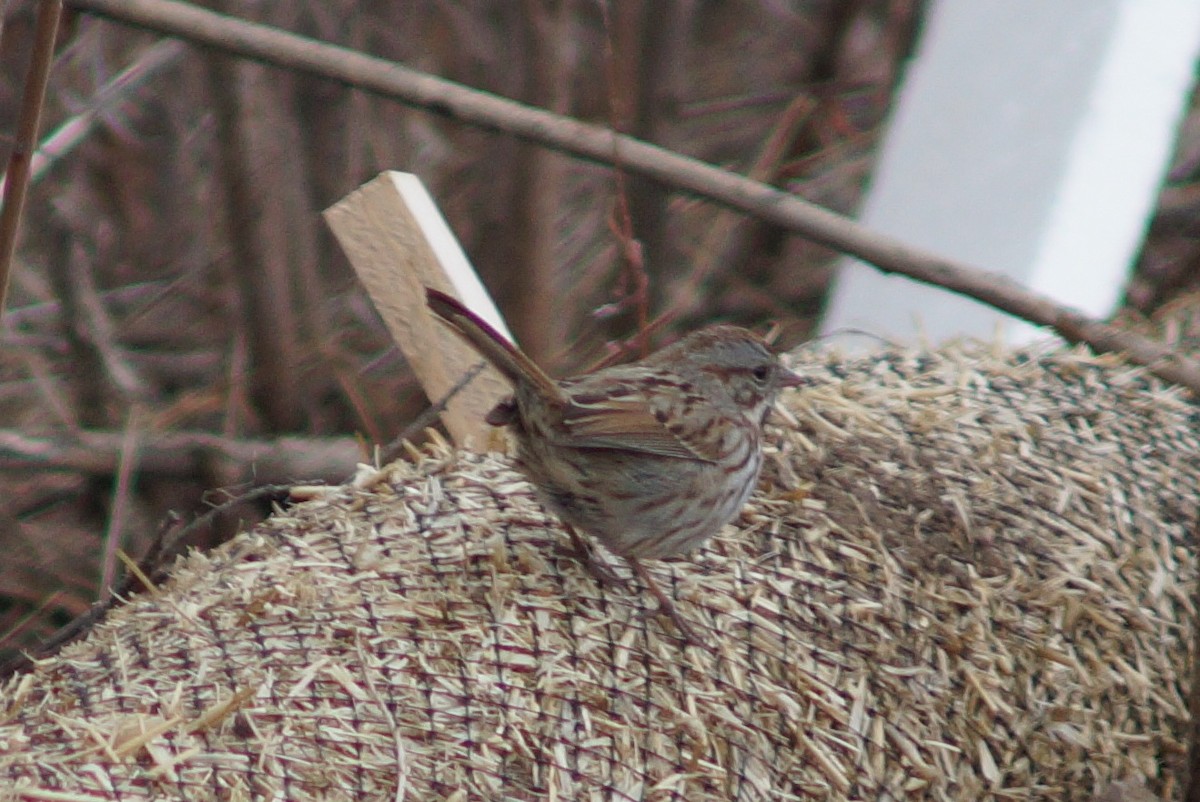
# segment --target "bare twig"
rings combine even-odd
[[[141,439],[141,405],[135,403],[130,409],[121,442],[109,516],[109,523],[103,539],[101,566],[101,581],[97,598],[106,599],[115,589],[117,555],[128,514],[128,507],[133,501],[132,487],[134,474],[138,467],[138,452]]]
[[[360,426],[365,430],[365,436],[373,443],[382,442],[384,435],[378,420],[378,416],[373,412],[370,402],[360,386],[361,382],[357,368],[346,365],[346,360],[337,346],[324,339],[318,347],[321,356],[330,369],[347,402],[354,411]]]
[[[160,41],[142,54],[131,64],[97,90],[92,98],[90,107],[60,124],[39,144],[30,161],[30,183],[37,183],[57,161],[69,153],[90,135],[94,128],[97,120],[139,86],[143,84],[158,72],[176,61],[185,49],[181,42],[174,41]],[[0,187],[4,186],[8,179],[0,176]]]
[[[77,243],[72,245],[68,266],[71,283],[81,318],[77,326],[78,336],[93,348],[104,368],[104,372],[126,402],[133,402],[145,398],[148,393],[147,386],[117,340],[116,328],[100,296],[92,269],[92,262],[83,251],[83,247]]]
[[[1200,364],[1151,339],[1096,321],[1001,276],[938,255],[875,232],[854,221],[775,188],[631,138],[428,75],[388,61],[168,0],[67,0],[71,6],[280,66],[322,76],[485,128],[500,131],[600,163],[611,163],[618,148],[623,168],[729,206],[875,265],[878,269],[957,292],[1038,325],[1051,327],[1070,342],[1084,342],[1098,351],[1119,352],[1163,378],[1200,393]]]
[[[597,310],[599,314],[613,313],[629,307],[634,308],[637,324],[634,346],[641,358],[649,354],[648,326],[649,318],[649,277],[645,271],[643,245],[635,236],[629,197],[629,189],[622,166],[620,143],[623,137],[612,137],[611,162],[614,168],[615,190],[614,208],[610,212],[609,227],[619,243],[624,272],[618,285],[616,302]],[[628,89],[617,77],[617,57],[613,43],[614,35],[609,2],[601,3],[605,32],[605,74],[608,91],[610,122],[613,132],[624,130],[628,112],[623,91]]]
[[[740,250],[746,238],[740,234],[746,219],[730,210],[722,209],[713,218],[701,243],[695,250],[696,255],[691,267],[670,291],[665,316],[686,317],[696,312],[696,301],[700,296],[700,289],[711,280],[725,266],[736,263],[736,252]],[[806,93],[792,99],[765,140],[749,172],[749,177],[757,181],[771,182],[805,124],[809,121],[817,103]]]
[[[138,570],[129,572],[119,589],[93,604],[88,611],[78,616],[47,639],[34,651],[32,656],[22,653],[0,663],[0,682],[10,676],[31,666],[33,659],[42,659],[55,653],[65,645],[86,633],[103,620],[109,611],[143,584],[143,577],[153,578],[160,576],[168,561],[173,558],[186,538],[197,530],[211,526],[218,516],[239,506],[267,498],[287,499],[289,485],[265,485],[253,488],[213,507],[186,525],[179,526],[179,516],[172,515],[165,520],[153,544],[138,565]]]
[[[419,415],[393,440],[380,450],[380,464],[386,464],[395,460],[404,452],[404,444],[416,438],[424,429],[435,424],[438,418],[446,408],[447,402],[457,394],[485,368],[485,362],[478,362],[463,374],[461,378],[447,391],[443,397]]]
[[[217,491],[225,495],[226,500],[220,503],[211,503],[206,499],[209,509],[186,524],[178,513],[171,511],[160,523],[157,534],[145,554],[137,564],[137,570],[126,575],[115,595],[123,598],[143,588],[155,593],[154,581],[163,576],[169,567],[169,563],[186,547],[188,540],[198,533],[214,528],[217,524],[217,518],[237,507],[266,499],[282,502],[290,498],[291,484],[273,484],[254,487],[235,494],[228,489]]]
[[[127,305],[149,299],[169,288],[172,282],[161,280],[150,280],[98,292],[99,301],[105,305],[114,304]],[[33,325],[63,315],[63,301],[56,299],[31,304],[9,310],[5,316],[4,321],[6,328],[11,329],[23,325]]]
[[[28,375],[37,391],[37,402],[40,408],[50,413],[58,424],[73,430],[80,425],[78,410],[68,400],[62,376],[57,374],[50,360],[42,352],[35,349],[25,349],[19,353]]]
[[[36,26],[30,66],[22,101],[18,131],[10,157],[3,197],[3,207],[0,211],[0,315],[4,308],[11,268],[31,166],[32,154],[36,148],[40,118],[54,54],[54,46],[62,10],[62,0],[41,0]]]
[[[50,593],[43,598],[36,607],[31,609],[10,627],[7,631],[0,633],[0,645],[4,644],[15,643],[18,637],[33,624],[42,619],[50,609],[60,601],[66,592],[60,590]],[[0,671],[0,677],[4,672]]]
[[[141,473],[168,476],[191,476],[215,469],[226,482],[245,481],[285,482],[298,480],[340,482],[363,455],[352,438],[310,438],[288,437],[269,440],[230,439],[203,432],[155,432],[153,437],[144,437],[139,450],[138,468]],[[31,437],[19,431],[0,429],[0,470],[60,469],[110,477],[118,469],[124,436],[122,432],[87,430],[63,433],[56,437]]]

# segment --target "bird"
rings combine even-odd
[[[427,287],[428,308],[512,383],[514,393],[485,416],[489,424],[508,427],[515,437],[517,468],[529,479],[543,502],[564,524],[578,553],[590,555],[577,531],[583,532],[626,561],[686,639],[697,645],[701,640],[640,561],[683,555],[699,547],[735,517],[755,488],[763,462],[763,428],[780,390],[805,384],[804,378],[786,368],[763,339],[745,328],[722,324],[702,328],[636,362],[612,366],[564,380],[555,380],[475,313],[452,296]],[[587,562],[598,579],[609,585],[616,576],[592,558]]]

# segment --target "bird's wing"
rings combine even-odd
[[[679,422],[671,422],[665,412],[665,404],[657,404],[635,385],[606,382],[602,392],[594,386],[568,391],[568,403],[562,421],[569,435],[563,444],[578,448],[611,449],[710,462],[716,461],[699,443],[689,441]]]

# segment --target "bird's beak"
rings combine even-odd
[[[797,387],[809,384],[807,379],[790,370],[783,368],[780,373],[780,385],[783,387]]]

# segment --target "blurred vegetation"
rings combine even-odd
[[[43,119],[43,137],[66,143],[32,186],[0,338],[0,464],[7,490],[0,508],[0,652],[31,646],[103,596],[104,581],[121,574],[115,551],[141,556],[175,513],[188,519],[222,497],[213,491],[289,479],[340,480],[354,469],[343,445],[387,443],[428,405],[318,213],[384,169],[421,175],[525,348],[558,376],[586,368],[634,330],[629,281],[612,219],[619,192],[612,171],[335,84],[239,60],[92,18],[67,14]],[[470,86],[623,131],[693,157],[765,180],[839,212],[853,212],[860,199],[895,86],[918,31],[924,0],[755,1],[617,0],[605,8],[595,0],[413,0],[399,4],[374,0],[213,0],[208,7],[397,61]],[[827,250],[648,181],[628,179],[623,187],[650,281],[651,312],[668,316],[659,337],[714,320],[784,324],[795,338],[811,330],[820,312],[832,264]],[[1153,227],[1167,251],[1152,241],[1130,297],[1147,308],[1162,301],[1152,289],[1195,273],[1195,182],[1200,126],[1190,124],[1167,198],[1178,199]],[[12,142],[36,4],[18,0],[0,6],[0,133]],[[192,545],[212,545],[267,509],[241,509],[190,535]],[[253,461],[244,449],[269,448],[283,436],[299,438],[285,454]]]

